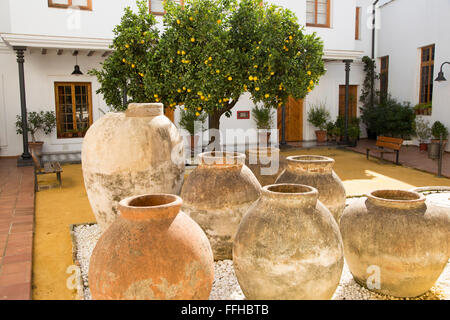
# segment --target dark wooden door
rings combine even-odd
[[[286,104],[285,138],[286,142],[297,142],[303,140],[303,99],[296,100],[290,97]],[[281,130],[282,128],[282,109],[280,106],[277,113],[277,126],[279,130],[279,139],[281,142],[282,134]]]
[[[349,119],[353,119],[351,118],[357,117],[357,100],[358,102],[357,90],[358,86],[356,85],[350,85],[349,88]],[[345,85],[340,85],[339,88],[339,115],[345,117]]]

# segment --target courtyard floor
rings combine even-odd
[[[73,263],[72,258],[72,243],[69,228],[71,224],[75,224],[95,222],[95,218],[91,210],[84,187],[81,169],[81,165],[64,165],[62,175],[63,187],[43,190],[36,194],[35,231],[33,257],[33,299],[75,299],[75,292],[67,287],[67,283],[72,274],[66,272]],[[336,159],[335,170],[342,180],[349,196],[355,196],[362,195],[373,190],[390,188],[395,189],[409,189],[414,187],[438,185],[450,186],[450,179],[436,177],[428,173],[388,163],[382,163],[377,160],[366,160],[364,155],[352,151],[330,148],[321,148],[308,150],[291,150],[281,153],[286,156],[304,154],[325,155]],[[54,184],[56,179],[53,175],[38,177],[41,185]]]

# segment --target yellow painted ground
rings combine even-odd
[[[64,165],[62,177],[63,185],[62,189],[57,188],[39,191],[36,196],[35,232],[33,258],[33,299],[74,299],[74,293],[66,287],[66,281],[70,275],[65,272],[72,263],[72,245],[68,227],[72,224],[94,222],[95,218],[90,208],[84,186],[81,170],[81,165]],[[286,152],[282,155],[314,154],[330,156],[336,160],[335,170],[343,181],[349,196],[361,195],[372,190],[389,188],[398,189],[408,189],[421,186],[441,185],[450,186],[450,179],[438,178],[431,174],[386,163],[381,163],[377,160],[366,160],[364,155],[358,154],[353,152],[333,149],[317,149]],[[39,176],[39,183],[43,185],[56,182],[55,175]]]

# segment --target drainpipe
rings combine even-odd
[[[344,142],[346,143],[349,141],[348,136],[349,116],[349,92],[350,68],[351,70],[350,65],[353,61],[354,60],[347,59],[342,61],[345,63],[345,123]]]
[[[375,59],[375,40],[376,34],[375,30],[376,26],[376,6],[379,1],[380,0],[377,0],[373,3],[372,8],[372,14],[373,18],[372,23],[372,55],[371,57],[374,62]],[[374,105],[374,88],[375,76],[373,73],[371,81],[371,107],[375,106]]]

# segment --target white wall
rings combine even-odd
[[[378,57],[389,55],[389,92],[401,101],[409,101],[414,105],[419,102],[420,68],[420,47],[435,44],[435,64],[433,80],[437,77],[441,64],[445,61],[450,61],[450,43],[448,33],[450,29],[450,2],[446,0],[425,1],[421,0],[395,0],[381,7],[381,28],[378,33],[379,40],[378,47]],[[450,130],[450,81],[440,83],[434,81],[433,100],[433,109],[432,116],[426,116],[432,123],[437,120],[442,121]],[[444,66],[445,77],[450,80],[450,66]],[[449,144],[446,151],[450,151]]]

